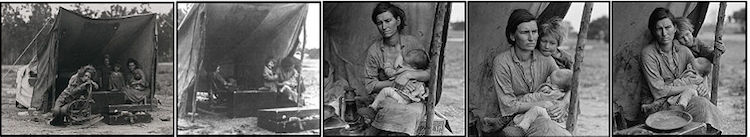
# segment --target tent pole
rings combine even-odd
[[[584,6],[583,15],[579,32],[577,38],[577,42],[575,50],[575,55],[573,67],[573,72],[574,70],[572,81],[572,87],[570,93],[570,99],[567,121],[566,126],[568,131],[572,134],[575,130],[576,121],[578,116],[579,107],[578,102],[579,77],[581,69],[580,68],[583,58],[585,43],[587,35],[589,28],[590,19],[593,6],[593,2],[586,2]]]
[[[434,23],[433,28],[432,40],[430,46],[431,59],[430,63],[431,75],[430,82],[429,86],[430,92],[427,99],[428,103],[426,107],[427,111],[427,117],[425,125],[426,126],[425,135],[430,135],[432,130],[432,122],[434,118],[434,110],[436,99],[436,93],[441,93],[442,88],[442,80],[444,56],[443,57],[444,52],[445,42],[447,39],[447,32],[450,13],[450,2],[441,2],[437,4]]]
[[[719,80],[720,64],[720,58],[723,53],[720,51],[715,49],[714,51],[712,76],[711,87],[711,92],[710,99],[711,103],[717,105]],[[715,30],[715,42],[721,42],[722,40],[723,35],[724,17],[725,19],[726,2],[720,2],[720,6],[719,8],[717,22]]]
[[[12,65],[16,65],[17,63],[26,52],[29,48],[36,40],[41,33],[46,27],[49,22],[49,19],[48,19],[40,30],[37,33],[34,37],[27,45],[22,52],[15,60]],[[2,76],[2,78],[3,78],[9,74],[12,69],[7,70]],[[35,58],[36,58],[36,56],[32,57]],[[27,64],[28,66],[28,63]]]
[[[300,58],[300,64],[298,65],[302,65],[304,61],[305,49],[306,43],[307,41],[306,36],[306,28],[307,26],[305,25],[306,21],[306,16],[305,19],[302,20],[302,35],[301,33],[302,37],[303,35],[302,42],[299,43],[302,45],[301,57]],[[298,96],[296,101],[298,106],[302,106],[304,105],[300,104],[302,96],[302,92],[303,93],[305,88],[302,79],[302,69],[299,70],[299,75],[297,76],[298,90],[297,88],[298,93],[297,96]]]

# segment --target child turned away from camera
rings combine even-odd
[[[568,96],[566,96],[567,92],[571,86],[571,80],[573,73],[570,69],[559,69],[557,70],[553,71],[551,75],[547,78],[547,82],[542,84],[537,90],[532,92],[541,92],[547,95],[537,96],[532,96],[521,98],[520,97],[520,101],[529,102],[552,101],[552,102],[561,101],[568,101]],[[545,118],[550,119],[559,123],[562,125],[563,121],[562,117],[553,119],[549,116],[546,109],[538,106],[534,106],[524,113],[525,114],[516,115],[513,120],[517,125],[525,131],[528,129],[533,121],[538,118]]]

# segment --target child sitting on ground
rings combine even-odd
[[[410,79],[404,86],[396,88],[392,87],[386,87],[382,89],[375,98],[372,104],[365,108],[361,108],[358,113],[359,113],[367,118],[373,118],[376,110],[380,107],[381,102],[387,98],[391,98],[395,100],[400,104],[406,104],[414,102],[419,102],[425,99],[428,95],[425,89],[425,83],[416,80]],[[403,62],[404,64],[395,64],[396,68],[389,68],[393,70],[386,70],[386,73],[390,73],[388,77],[395,78],[399,74],[403,72],[414,70],[427,70],[429,61],[427,53],[423,50],[418,49],[414,49],[407,52],[406,56],[403,57]],[[417,87],[414,89],[408,89],[405,87]],[[397,61],[395,62],[399,63],[402,61]],[[401,59],[402,57],[397,57]]]
[[[571,81],[573,73],[570,69],[559,69],[552,72],[552,74],[548,77],[547,82],[542,84],[538,89],[532,92],[540,92],[544,94],[535,94],[541,96],[525,96],[519,99],[519,101],[526,102],[531,102],[550,101],[554,102],[559,101],[568,101],[569,96],[565,95],[569,92],[567,92],[572,85]],[[545,118],[553,120],[559,123],[565,122],[561,119],[552,119],[548,114],[546,109],[538,106],[534,106],[527,110],[524,114],[516,115],[513,120],[516,124],[519,127],[526,131],[530,126],[533,121],[538,118]]]

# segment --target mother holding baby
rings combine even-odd
[[[494,80],[494,88],[498,98],[501,116],[497,122],[502,126],[502,134],[505,136],[570,136],[571,134],[556,122],[548,118],[537,118],[532,121],[528,129],[522,129],[514,122],[510,120],[517,115],[521,115],[534,108],[544,108],[550,117],[557,118],[563,117],[568,105],[567,101],[560,103],[553,103],[549,101],[526,102],[524,98],[536,98],[551,95],[540,92],[532,92],[537,90],[558,67],[555,59],[537,49],[539,34],[537,19],[527,9],[515,9],[510,15],[505,32],[508,43],[511,48],[495,56],[492,64],[492,72]],[[560,44],[561,39],[553,36],[554,43]],[[547,45],[543,45],[545,49]]]
[[[429,81],[430,77],[429,70],[418,70],[406,71],[396,75],[389,76],[385,71],[389,69],[393,69],[398,67],[401,57],[406,56],[408,51],[415,49],[420,49],[427,52],[426,46],[415,36],[404,34],[403,31],[407,17],[402,9],[390,3],[379,3],[374,9],[372,15],[372,21],[376,25],[381,37],[373,42],[368,51],[368,55],[365,64],[365,78],[364,76],[365,87],[370,95],[359,104],[370,104],[374,96],[384,88],[389,87],[393,87],[410,90],[420,88],[412,84],[407,84],[408,81],[413,80],[424,82]],[[415,102],[407,104],[399,104],[394,99],[389,98],[384,100],[374,115],[367,114],[367,107],[361,108],[359,113],[372,121],[366,130],[364,135],[415,135],[418,122],[425,117],[424,102]]]
[[[685,22],[675,22],[675,18],[669,10],[664,8],[656,8],[650,15],[648,23],[648,29],[653,37],[652,41],[644,47],[641,53],[641,64],[643,75],[646,80],[651,94],[656,102],[646,105],[643,107],[647,114],[662,110],[675,109],[683,109],[693,117],[693,121],[706,123],[713,128],[719,129],[720,123],[719,118],[721,114],[716,105],[712,104],[707,97],[710,92],[707,86],[678,84],[676,79],[680,79],[682,72],[686,71],[695,58],[695,56],[706,56],[697,53],[694,49],[700,49],[695,47],[692,41],[688,42],[684,42],[685,37],[692,38],[689,31],[693,31],[692,28],[688,29],[681,29],[686,27]],[[674,96],[678,96],[684,92],[697,92],[698,96],[694,96],[688,99],[687,105],[675,108],[678,104],[673,104],[663,100]],[[717,51],[723,50],[723,45],[717,42]],[[713,54],[709,54],[709,58],[713,58]],[[710,48],[709,51],[714,51]],[[713,48],[713,46],[708,47]]]

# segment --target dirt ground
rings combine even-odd
[[[608,121],[609,113],[609,90],[608,86],[609,74],[609,44],[601,41],[588,40],[583,54],[584,56],[583,62],[579,76],[579,93],[580,113],[578,117],[573,135],[580,136],[604,136],[608,135],[609,125]],[[575,52],[574,48],[576,44],[576,38],[567,38],[562,45],[568,47],[560,47],[572,56],[574,56]]]
[[[746,134],[746,90],[747,92],[746,83],[747,78],[746,69],[746,35],[738,34],[730,34],[724,33],[723,40],[727,52],[722,55],[721,60],[720,82],[718,94],[718,108],[722,111],[723,117],[721,126],[725,135],[741,135]],[[714,33],[702,33],[697,37],[706,42],[712,42],[714,38]]]
[[[192,123],[188,118],[180,118],[177,122],[178,127],[177,130],[178,135],[203,135],[214,134],[235,135],[239,134],[246,135],[307,135],[319,135],[319,130],[315,129],[294,133],[277,133],[263,129],[257,126],[257,117],[229,118],[225,116],[219,116],[200,113],[199,114]],[[320,63],[320,59],[309,59],[307,58],[303,60],[303,66],[302,75],[306,89],[302,96],[305,101],[305,106],[318,108],[320,100],[320,73],[319,69]]]
[[[465,117],[466,111],[465,98],[465,57],[465,52],[466,48],[464,39],[465,35],[464,31],[449,31],[448,34],[449,38],[445,48],[445,59],[442,91],[441,98],[438,103],[435,111],[444,115],[453,131],[453,135],[465,135]]]
[[[172,63],[159,63],[157,67],[157,89],[155,97],[161,102],[155,110],[150,113],[154,119],[151,123],[143,123],[128,125],[108,125],[102,122],[98,122],[91,126],[86,128],[67,128],[55,127],[47,124],[46,121],[51,117],[33,116],[19,116],[18,112],[26,111],[15,107],[15,78],[16,74],[14,70],[20,66],[2,65],[3,76],[2,81],[2,135],[23,134],[40,134],[57,135],[80,134],[93,134],[97,135],[106,134],[139,134],[162,135],[169,135],[173,134],[173,99],[172,84],[173,74]],[[7,77],[5,76],[7,71],[11,70]],[[162,118],[167,119],[167,121],[159,120]]]

